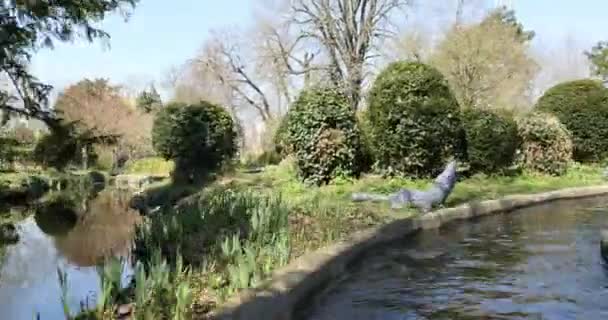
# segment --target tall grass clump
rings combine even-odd
[[[250,191],[212,190],[185,200],[174,209],[152,217],[148,222],[139,228],[136,239],[137,255],[143,261],[148,259],[155,248],[160,248],[162,255],[170,259],[180,250],[187,265],[214,265],[220,273],[217,288],[219,296],[225,296],[241,289],[255,286],[274,269],[287,263],[290,257],[291,245],[288,224],[288,209],[280,196],[257,195]]]
[[[147,263],[138,262],[135,266],[134,278],[130,286],[123,286],[121,282],[124,268],[124,261],[114,258],[110,259],[97,268],[100,281],[100,291],[97,296],[97,300],[93,306],[81,302],[81,313],[71,318],[69,307],[63,302],[66,319],[87,320],[97,320],[114,319],[118,317],[116,313],[120,306],[128,305],[132,306],[130,319],[139,320],[162,319],[182,320],[191,319],[191,307],[193,299],[190,268],[184,266],[183,261],[178,254],[175,260],[175,264],[171,265],[160,256],[160,251],[155,250]],[[59,277],[62,290],[62,302],[66,301],[67,293],[66,275],[60,273]]]

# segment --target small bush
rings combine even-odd
[[[571,133],[574,147],[573,156],[576,161],[585,162],[596,162],[608,157],[608,89],[599,81],[585,79],[561,83],[548,90],[538,101],[536,105],[536,110],[555,114]]]
[[[190,105],[175,103],[169,105],[157,113],[154,123],[152,135],[153,145],[156,151],[167,160],[172,159],[175,163],[174,178],[179,180],[184,179],[189,180],[206,172],[215,169],[225,161],[234,157],[237,150],[236,141],[237,134],[233,120],[227,112],[219,106],[202,101],[198,104]]]
[[[286,140],[294,149],[300,176],[309,182],[316,184],[326,183],[339,176],[357,176],[361,170],[361,149],[360,134],[355,115],[349,105],[347,98],[335,89],[318,87],[302,92],[289,111],[286,126]]]
[[[519,136],[516,122],[512,117],[505,115],[500,115],[492,111],[469,108],[463,112],[463,124],[466,134],[466,152],[468,161],[472,172],[482,172],[488,174],[495,173],[499,173],[513,164],[519,144]]]
[[[517,120],[519,134],[522,141],[520,159],[521,164],[524,169],[544,173],[555,175],[560,175],[565,173],[572,160],[573,145],[569,131],[566,128],[556,117],[548,114],[539,113],[535,113],[521,118]]]
[[[394,62],[379,74],[370,92],[368,117],[372,130],[372,137],[374,153],[380,169],[386,173],[427,177],[437,174],[443,167],[450,157],[460,157],[463,152],[464,132],[461,124],[459,106],[444,77],[434,68],[424,64],[415,62]]]
[[[73,135],[73,134],[67,131],[60,130],[43,136],[35,146],[33,153],[34,162],[35,161],[45,167],[49,167],[62,170],[71,164],[81,162],[81,154],[78,141]]]

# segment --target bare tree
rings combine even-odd
[[[293,24],[268,21],[262,21],[258,25],[256,30],[258,43],[255,49],[257,64],[256,68],[263,74],[267,75],[266,80],[272,83],[277,92],[277,100],[278,113],[282,115],[284,107],[290,105],[293,98],[294,93],[303,87],[307,87],[311,84],[313,72],[324,71],[325,67],[314,64],[314,59],[319,55],[320,50],[311,46],[301,34],[294,33]]]
[[[522,108],[529,105],[531,101],[530,92],[532,82],[538,70],[536,63],[530,56],[528,52],[528,41],[519,26],[503,19],[507,16],[493,12],[480,23],[454,27],[437,47],[429,62],[435,66],[447,77],[461,105],[468,107],[491,108]]]
[[[487,0],[445,0],[441,1],[418,1],[412,4],[408,12],[408,18],[406,22],[399,26],[400,30],[398,36],[391,40],[384,53],[389,61],[400,59],[426,62],[432,54],[434,49],[438,42],[444,39],[445,35],[459,26],[477,21],[483,18],[487,13]]]
[[[76,123],[79,131],[85,132],[89,130],[99,135],[118,135],[118,148],[124,148],[132,157],[151,153],[152,149],[151,142],[152,115],[141,112],[129,104],[127,100],[121,93],[120,87],[111,85],[107,79],[98,79],[92,80],[84,79],[66,88],[59,96],[54,107],[65,121]]]
[[[254,67],[255,63],[247,53],[244,44],[237,33],[225,30],[222,32],[217,32],[213,36],[204,46],[201,52],[193,61],[194,64],[213,75],[219,83],[230,88],[235,98],[254,108],[264,122],[270,120],[274,117],[269,99],[263,88],[254,75]]]
[[[361,99],[361,93],[366,74],[364,67],[368,61],[376,56],[377,46],[382,40],[392,35],[391,28],[391,21],[395,12],[409,4],[409,0],[292,0],[293,21],[302,28],[302,36],[308,38],[317,40],[322,46],[329,60],[329,71],[332,82],[344,88],[350,100],[352,107],[356,109]]]
[[[563,38],[557,45],[551,46],[546,43],[540,42],[535,46],[533,53],[541,68],[541,70],[535,80],[533,93],[535,97],[539,97],[547,89],[561,82],[586,78],[590,77],[590,65],[584,54],[585,49],[585,45],[579,41],[572,34],[566,34]]]
[[[183,74],[184,70],[184,66],[180,66],[172,65],[164,71],[163,76],[161,80],[161,86],[165,89],[170,90],[174,90],[178,84],[179,81]]]
[[[400,59],[400,60],[425,61],[429,57],[433,49],[432,32],[421,25],[415,25],[411,28],[400,35],[400,36],[390,43],[389,50],[387,50],[385,54],[390,61]]]

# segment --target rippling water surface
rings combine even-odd
[[[558,320],[573,319],[590,320],[608,319],[608,269],[602,265],[599,247],[599,229],[608,227],[608,199],[595,199],[575,202],[560,202],[506,215],[491,216],[472,222],[453,224],[439,230],[420,233],[371,253],[341,279],[324,290],[300,315],[302,319],[314,320],[369,319],[396,320],[425,319],[430,320],[545,319]]]

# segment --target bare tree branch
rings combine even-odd
[[[365,76],[364,65],[373,58],[378,41],[390,35],[390,31],[387,27],[395,11],[408,5],[410,1],[406,0],[292,0],[293,23],[298,24],[302,29],[302,35],[316,39],[324,48],[330,62],[330,76],[334,84],[344,88],[351,102],[353,108],[357,108],[361,98],[361,89]]]

